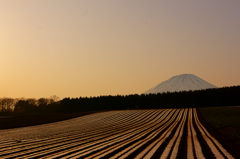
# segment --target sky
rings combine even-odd
[[[0,0],[0,97],[24,98],[38,98],[56,95],[61,98],[87,96],[140,94],[173,76],[186,73],[193,74],[218,87],[240,85],[240,0],[214,0],[210,1],[174,0],[165,1],[153,0],[26,0]]]

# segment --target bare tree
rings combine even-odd
[[[61,99],[57,96],[55,95],[51,95],[53,96],[50,96],[50,100],[54,102],[56,102],[60,100]]]
[[[37,106],[37,100],[34,98],[30,98],[28,99],[25,100],[31,105],[33,105]]]
[[[49,99],[47,98],[41,98],[37,100],[37,102],[38,108],[41,113],[45,113],[47,110],[47,106],[51,103]]]
[[[11,98],[3,97],[5,98],[1,98],[0,100],[1,112],[9,112],[13,111],[15,103],[16,100]]]
[[[50,103],[49,99],[45,98],[39,98],[37,101],[38,106],[46,106]]]
[[[49,100],[49,104],[52,105],[59,101],[60,98],[58,96],[54,95],[53,95],[51,96],[50,96]]]

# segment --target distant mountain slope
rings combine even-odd
[[[167,80],[161,83],[156,86],[145,92],[144,92],[145,94],[152,93],[172,92],[178,91],[182,91],[197,90],[211,88],[217,88],[217,87],[196,76],[192,74],[183,74],[175,76],[174,76]]]

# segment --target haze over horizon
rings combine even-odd
[[[219,87],[240,85],[240,76],[239,72],[240,64],[240,1],[236,0],[228,1],[223,0],[213,1],[159,1],[155,0],[143,1],[134,1],[120,0],[116,1],[104,0],[100,1],[94,0],[50,0],[20,0],[1,0],[0,5],[0,72],[1,76],[0,89],[0,97],[10,97],[17,98],[21,97],[34,98],[48,97],[55,94],[62,98],[67,97],[110,95],[124,95],[144,92],[153,86],[173,76],[187,73],[195,75]]]

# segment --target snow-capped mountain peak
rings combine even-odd
[[[174,76],[167,80],[161,83],[156,86],[145,92],[144,92],[145,94],[152,93],[172,92],[179,91],[183,91],[196,90],[212,88],[217,88],[217,87],[196,76],[192,74],[183,74],[175,76]]]

